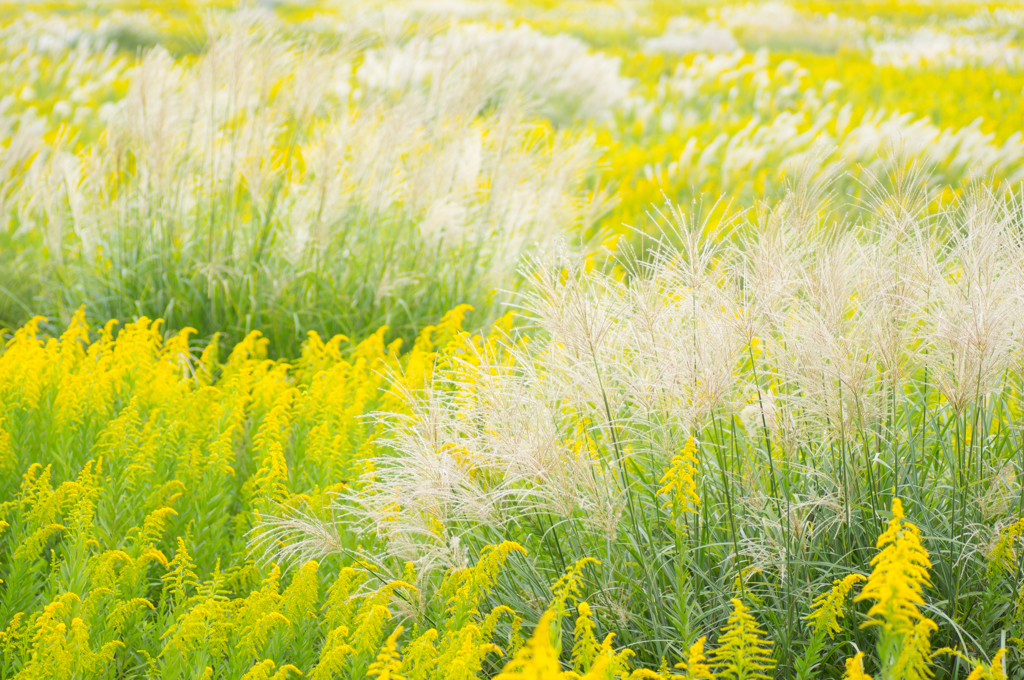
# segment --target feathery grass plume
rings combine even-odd
[[[77,153],[56,143],[44,145],[38,166],[4,204],[4,214],[19,215],[22,223],[45,224],[45,238],[35,233],[17,237],[16,244],[47,263],[45,282],[26,308],[42,305],[63,317],[85,303],[104,318],[162,314],[174,329],[195,321],[204,337],[223,331],[236,342],[256,326],[270,334],[275,350],[296,355],[305,332],[312,326],[358,338],[385,324],[409,338],[433,318],[469,295],[484,315],[494,318],[503,295],[488,292],[521,286],[516,270],[521,254],[545,251],[592,231],[607,199],[592,182],[597,154],[587,132],[555,128],[538,117],[522,95],[534,85],[551,91],[551,106],[590,115],[617,103],[627,86],[614,59],[591,53],[569,36],[548,37],[526,27],[503,31],[452,26],[440,38],[463,47],[461,56],[440,53],[430,66],[427,86],[363,87],[360,76],[373,71],[381,53],[363,44],[324,49],[244,12],[209,28],[209,41],[194,59],[176,61],[161,46],[147,51],[127,74],[127,93],[111,108],[106,130]],[[567,48],[585,69],[595,64],[614,78],[600,78],[600,87],[579,89],[579,77],[565,80],[540,66],[545,54],[557,55]],[[527,74],[493,70],[487,51],[520,50]],[[487,46],[488,36],[504,39],[500,46]]]
[[[871,507],[882,489],[919,479],[929,510],[949,501],[942,487],[954,468],[960,481],[983,473],[991,447],[976,436],[969,447],[964,413],[942,408],[950,399],[938,375],[949,355],[932,332],[944,308],[930,294],[936,276],[952,276],[955,262],[981,257],[953,244],[961,219],[1002,220],[1003,248],[980,251],[997,262],[993,292],[1002,306],[1023,283],[1012,265],[1021,250],[1008,239],[1017,218],[1009,203],[993,212],[983,196],[965,196],[958,210],[933,216],[922,214],[913,179],[866,224],[830,224],[829,193],[809,180],[795,183],[786,199],[721,231],[695,211],[673,216],[677,231],[634,260],[623,255],[622,271],[608,272],[569,256],[534,261],[527,270],[531,285],[522,302],[528,327],[496,341],[502,360],[481,349],[471,361],[439,359],[428,381],[402,395],[407,402],[385,420],[373,479],[353,499],[353,513],[384,542],[389,560],[415,561],[424,573],[466,565],[487,545],[515,539],[547,570],[557,572],[587,554],[600,557],[613,588],[607,603],[582,590],[582,598],[621,621],[623,634],[638,634],[638,640],[669,639],[669,621],[684,618],[679,605],[687,578],[710,583],[735,578],[735,558],[763,574],[766,585],[808,575],[807,556],[818,552],[848,573],[858,567],[834,546],[868,547],[857,529],[859,507]],[[717,546],[700,557],[705,575],[681,575],[667,556],[662,490],[674,457],[700,434],[700,513],[711,519],[706,538]],[[673,594],[654,598],[643,635],[629,608],[631,584],[646,583],[648,590]],[[972,449],[970,470],[953,458],[919,460],[906,456],[906,441],[935,450]],[[786,588],[784,605],[773,596],[764,601],[786,610],[787,634],[798,627],[793,589]],[[699,596],[703,608],[728,606],[721,594]],[[955,513],[943,512],[959,526],[964,518],[961,484]],[[531,563],[517,561],[508,568],[533,581]],[[1002,402],[979,402],[978,418]],[[685,492],[682,464],[673,491]],[[1006,327],[1000,326],[1000,347],[1007,347]],[[963,282],[963,294],[983,295]],[[879,316],[898,320],[883,329]],[[729,560],[722,546],[740,556]],[[650,666],[662,656],[651,651]]]
[[[847,597],[855,585],[866,580],[865,576],[858,574],[851,574],[841,579],[835,580],[829,592],[817,595],[812,604],[812,613],[805,617],[811,624],[814,631],[827,633],[830,639],[843,630],[838,621],[844,617],[843,611]]]
[[[727,680],[752,680],[756,678],[767,679],[772,676],[767,675],[777,666],[771,655],[772,642],[763,638],[764,634],[759,625],[741,600],[735,598],[731,600],[733,609],[719,639],[719,644],[710,654],[711,661],[716,670],[715,676]]]
[[[505,98],[519,93],[534,102],[534,106],[560,126],[587,120],[609,121],[627,99],[631,82],[619,74],[619,59],[588,49],[584,42],[566,34],[546,35],[526,25],[494,29],[480,23],[454,24],[450,29],[433,38],[409,40],[405,43],[367,51],[355,77],[369,92],[418,89],[433,85],[448,72],[484,80],[477,86],[490,90],[493,98]],[[560,69],[548,68],[551,63],[559,63]]]

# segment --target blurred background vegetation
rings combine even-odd
[[[0,323],[12,329],[37,313],[63,325],[83,303],[91,320],[162,317],[171,329],[194,325],[203,339],[222,331],[232,343],[254,328],[267,329],[272,355],[294,355],[308,330],[359,337],[385,324],[408,341],[452,305],[471,303],[479,326],[498,316],[522,281],[515,273],[517,254],[559,243],[604,258],[620,237],[637,244],[640,234],[658,232],[651,205],[699,201],[711,223],[781,195],[786,181],[811,153],[842,186],[845,212],[863,209],[897,163],[916,157],[928,167],[936,211],[972,180],[1011,184],[1022,179],[1021,11],[1010,3],[816,2],[722,5],[698,2],[466,2],[380,3],[9,3],[0,8],[0,142],[5,150],[0,179]],[[427,166],[412,167],[408,144],[451,145],[451,129],[472,124],[483,146],[479,169],[469,157],[446,160],[474,175],[462,187],[434,188],[429,205],[413,199]],[[370,127],[402,124],[402,132],[388,132],[391,155],[357,144]],[[503,184],[493,178],[511,164],[559,175],[526,187],[525,173]],[[161,121],[129,126],[159,96]],[[513,148],[496,142],[497,135],[513,134]],[[316,219],[321,233],[312,237],[303,230]],[[158,164],[166,175],[156,187],[153,173]],[[426,234],[444,223],[446,238]],[[313,209],[316,192],[331,199]],[[406,114],[423,103],[420,121]],[[530,207],[512,215],[517,200]],[[515,147],[518,160],[500,155]]]

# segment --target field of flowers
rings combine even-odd
[[[1024,680],[1024,3],[965,1],[444,0],[154,3],[106,0],[0,4],[0,678],[215,680],[355,679]]]

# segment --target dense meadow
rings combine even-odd
[[[683,0],[428,0],[289,3],[0,3],[0,678],[212,680],[359,679],[1024,680],[1024,6],[1017,3],[813,0],[729,4]]]

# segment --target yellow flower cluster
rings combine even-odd
[[[190,329],[165,335],[159,322],[142,318],[118,331],[113,322],[94,332],[80,309],[59,338],[44,338],[42,318],[35,318],[8,338],[0,355],[0,566],[6,627],[0,635],[0,676],[20,679],[98,677],[114,667],[172,677],[201,677],[209,667],[214,677],[283,678],[302,672],[326,680],[343,667],[353,677],[390,668],[384,660],[374,667],[398,598],[416,589],[400,581],[373,589],[366,570],[325,568],[311,560],[288,576],[277,566],[265,568],[246,555],[248,537],[260,514],[298,505],[320,514],[338,491],[355,486],[372,465],[373,441],[362,415],[386,402],[393,412],[405,407],[394,387],[415,391],[430,377],[439,345],[451,345],[446,357],[478,350],[482,341],[460,331],[467,308],[462,306],[422,332],[410,352],[400,354],[400,341],[384,344],[384,329],[347,350],[340,336],[325,342],[312,332],[296,365],[266,359],[266,340],[253,331],[221,363],[216,342],[197,355],[189,344]],[[452,613],[431,667],[462,667],[471,678],[493,646],[489,640],[506,607],[481,616],[477,607],[516,544],[502,544],[472,569],[451,574]],[[434,633],[426,633],[409,647],[420,650],[416,663],[427,669]],[[321,598],[322,582],[334,582]],[[425,670],[407,677],[433,677]]]
[[[842,628],[839,624],[839,619],[843,618],[843,609],[847,597],[854,586],[858,583],[863,582],[865,579],[861,574],[850,574],[844,578],[835,580],[831,590],[816,597],[812,605],[813,612],[805,618],[810,621],[815,632],[825,632],[831,639],[836,634],[841,632]]]
[[[878,538],[877,545],[880,551],[871,561],[873,570],[861,592],[853,601],[873,600],[874,604],[868,611],[869,620],[863,626],[881,625],[887,634],[907,635],[922,622],[928,621],[918,608],[924,604],[923,592],[930,582],[928,570],[932,567],[928,554],[922,545],[918,528],[905,520],[901,501],[897,498],[893,502],[892,512],[893,516],[886,531]]]
[[[844,680],[872,680],[872,676],[864,672],[863,663],[864,652],[859,652],[853,657],[852,657],[845,662],[845,669]]]
[[[684,513],[699,513],[700,498],[697,492],[696,477],[698,470],[699,462],[696,457],[696,448],[693,438],[689,437],[681,454],[673,457],[670,466],[665,472],[660,482],[662,486],[658,491],[658,495],[670,497],[663,507],[669,508],[674,519],[678,522]]]
[[[862,627],[878,626],[879,631],[877,649],[880,678],[887,680],[930,680],[934,675],[933,664],[935,656],[947,654],[966,660],[973,669],[968,677],[973,680],[1005,678],[1005,649],[1000,649],[989,664],[970,658],[954,649],[945,648],[933,651],[929,637],[939,627],[919,610],[924,604],[924,590],[930,584],[929,569],[931,565],[927,552],[921,543],[920,530],[905,517],[901,500],[895,497],[892,507],[893,517],[876,543],[880,551],[871,561],[873,570],[855,601],[872,600],[873,604]],[[853,586],[865,579],[855,574],[836,581],[833,590],[815,599],[815,611],[808,617],[816,628],[832,634],[842,632],[836,620],[841,614],[841,606]],[[872,680],[864,669],[864,652],[858,652],[846,661],[844,680]]]
[[[997,541],[988,555],[988,566],[990,578],[995,578],[1002,574],[1012,571],[1015,567],[1016,549],[1019,541],[1024,533],[1024,517],[1000,530]]]

